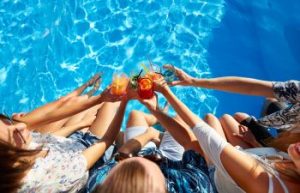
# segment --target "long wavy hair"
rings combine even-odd
[[[270,138],[265,140],[265,142],[268,146],[273,147],[279,150],[286,152],[290,144],[294,144],[295,143],[300,142],[300,132],[295,132],[295,130],[300,128],[300,124],[296,124],[291,130],[285,131],[279,134],[278,137],[271,139]],[[300,175],[297,171],[295,166],[292,161],[288,161],[286,160],[284,161],[276,161],[274,164],[275,169],[292,181],[296,181],[299,182],[300,180]]]
[[[0,141],[0,192],[11,193],[17,192],[17,191],[22,185],[22,180],[26,175],[33,165],[37,154],[41,151],[41,149],[31,150],[21,149],[13,146],[1,140]]]
[[[282,151],[287,152],[289,145],[295,143],[300,142],[300,130],[299,132],[295,132],[295,130],[300,128],[300,124],[297,124],[291,129],[287,131],[285,131],[279,134],[278,137],[271,139],[273,138],[269,138],[263,141],[268,145],[268,146],[273,147]]]

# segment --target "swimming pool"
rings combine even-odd
[[[300,5],[300,1],[260,0],[245,1],[233,0],[227,0],[225,10],[222,21],[219,26],[213,32],[213,37],[208,48],[208,56],[207,60],[213,76],[224,76],[233,75],[257,78],[260,79],[281,81],[293,79],[299,80],[300,68]],[[221,115],[224,113],[234,113],[240,111],[246,112],[259,117],[264,99],[260,97],[246,96],[217,92],[211,94],[218,99],[219,103],[217,110],[217,115]]]
[[[13,112],[28,111],[47,102],[52,101],[70,91],[82,83],[95,73],[100,71],[104,73],[104,79],[100,91],[109,84],[114,71],[123,71],[129,74],[140,67],[140,63],[146,63],[149,56],[156,64],[172,63],[182,68],[192,75],[200,77],[210,77],[222,75],[241,75],[269,79],[279,79],[296,78],[300,70],[297,52],[300,44],[294,43],[299,40],[294,29],[299,21],[299,15],[296,11],[300,3],[282,3],[278,0],[274,1],[256,1],[246,2],[217,0],[201,1],[168,0],[164,1],[152,0],[145,1],[99,0],[70,0],[66,1],[26,0],[2,0],[0,4],[0,83],[1,111],[9,114]],[[256,113],[260,102],[255,99],[246,98],[246,105],[236,101],[242,98],[202,89],[173,88],[177,95],[195,112],[201,116],[208,112],[220,114],[224,112],[232,112],[238,109],[251,113]],[[133,109],[142,109],[141,105],[131,102],[127,112]],[[286,33],[284,38],[278,28],[288,24]],[[287,71],[282,62],[291,67]],[[271,30],[273,35],[267,35]],[[286,42],[291,42],[288,47]]]

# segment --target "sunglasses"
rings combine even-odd
[[[10,125],[13,125],[15,121],[10,117],[4,114],[0,114],[0,119],[4,120],[10,123]],[[22,143],[26,144],[26,141],[21,133],[17,127],[14,131],[14,133],[15,131],[17,135],[19,135],[22,141]]]

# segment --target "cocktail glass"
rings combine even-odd
[[[145,99],[149,99],[153,97],[154,93],[153,87],[153,83],[152,79],[144,77],[143,78],[139,78],[138,81],[138,96],[139,94],[140,98]]]
[[[111,85],[110,91],[112,95],[122,95],[126,94],[126,90],[128,85],[129,79],[126,74],[122,73],[116,73],[118,74],[114,74],[113,79]]]

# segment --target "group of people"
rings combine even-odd
[[[9,117],[0,115],[0,192],[86,192],[109,193],[186,193],[190,192],[209,193],[300,193],[300,81],[272,82],[240,77],[225,77],[206,79],[199,79],[192,77],[179,68],[174,68],[178,80],[167,84],[163,78],[154,82],[154,90],[167,100],[176,112],[176,116],[169,116],[166,109],[159,106],[157,93],[151,99],[141,99],[135,90],[129,86],[125,95],[119,96],[112,95],[108,86],[100,95],[94,96],[99,87],[102,78],[97,74],[83,85],[64,97],[40,107],[28,113],[18,113]],[[205,88],[266,97],[287,104],[284,109],[277,109],[264,117],[257,119],[244,113],[237,113],[233,116],[227,114],[219,119],[212,114],[208,114],[202,119],[192,112],[171,90],[169,86],[184,86]],[[150,113],[134,110],[130,113],[125,130],[120,131],[126,107],[130,100],[137,100],[148,109]],[[276,127],[278,135],[271,135],[268,128]],[[160,124],[164,131],[155,130],[155,124]],[[84,91],[89,87],[93,87],[86,95]],[[172,68],[168,64],[164,68]]]

